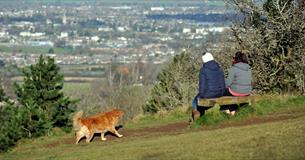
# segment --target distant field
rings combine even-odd
[[[64,77],[64,80],[67,82],[84,82],[86,83],[95,81],[99,80],[103,80],[103,78],[95,77],[66,77],[68,76]],[[21,76],[16,76],[18,77],[14,77],[13,76],[12,81],[22,81],[23,79],[23,77]]]
[[[67,82],[69,83],[64,83],[64,92],[70,95],[72,95],[76,93],[77,92],[83,92],[84,94],[89,91],[90,91],[91,87],[91,84],[89,83],[83,83]]]
[[[55,54],[59,54],[72,53],[73,51],[72,49],[64,48],[48,47],[44,47],[26,46],[9,46],[1,44],[0,47],[0,52],[17,53],[35,53],[39,54],[48,53],[49,51],[49,49],[53,48]]]

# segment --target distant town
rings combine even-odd
[[[183,5],[177,1],[176,4],[172,3],[138,3],[113,3],[100,1],[92,3],[67,3],[57,3],[46,4],[32,3],[36,5],[15,8],[9,7],[0,7],[0,59],[8,64],[15,64],[19,66],[33,64],[37,58],[35,48],[45,48],[45,52],[56,58],[57,64],[108,64],[115,57],[119,63],[132,63],[141,58],[143,62],[152,61],[155,63],[163,63],[170,57],[180,52],[191,45],[193,46],[200,45],[209,34],[216,34],[222,32],[229,27],[225,17],[225,10],[223,5],[223,1],[191,1]],[[34,48],[32,52],[29,50],[25,52],[23,48],[30,48]]]

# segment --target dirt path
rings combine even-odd
[[[220,125],[212,127],[210,126],[203,126],[199,129],[189,129],[189,124],[187,121],[183,122],[175,123],[157,127],[144,128],[138,129],[125,129],[127,130],[122,129],[121,133],[127,137],[131,138],[132,137],[146,137],[159,135],[164,134],[168,135],[185,133],[187,131],[197,131],[212,130],[225,128],[230,127],[238,127],[250,125],[280,121],[284,120],[297,118],[300,117],[305,116],[305,110],[303,109],[301,110],[296,110],[292,112],[285,112],[273,114],[266,115],[261,117],[255,117],[249,118],[244,121],[240,122],[232,122],[224,123]],[[113,139],[116,137],[109,135],[109,139]]]
[[[187,132],[199,131],[210,130],[220,129],[230,127],[238,127],[250,125],[280,121],[285,120],[292,119],[300,117],[305,116],[305,109],[300,109],[302,110],[296,110],[288,112],[284,112],[266,115],[261,117],[255,117],[249,118],[241,122],[232,122],[224,123],[215,127],[205,126],[204,126],[199,129],[189,129],[189,126],[187,120],[184,122],[175,123],[162,126],[145,128],[135,129],[125,129],[123,128],[118,130],[119,132],[120,133],[124,135],[123,140],[128,139],[142,137],[149,137],[161,135],[174,135],[181,134]],[[74,139],[75,138],[71,137],[70,138],[66,138],[61,142],[54,142],[46,145],[43,147],[54,147],[58,145],[63,142],[63,143],[68,144],[72,144],[74,143]],[[109,134],[107,136],[106,134],[107,141],[119,140],[118,139],[118,138],[113,135]],[[100,135],[96,134],[97,135],[93,138],[92,142],[100,141]],[[85,143],[84,139],[79,143]]]

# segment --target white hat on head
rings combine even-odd
[[[214,60],[214,59],[211,53],[207,52],[202,56],[203,63],[204,63]]]

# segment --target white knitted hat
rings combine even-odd
[[[203,63],[204,63],[214,60],[214,59],[211,53],[207,52],[202,56]]]

